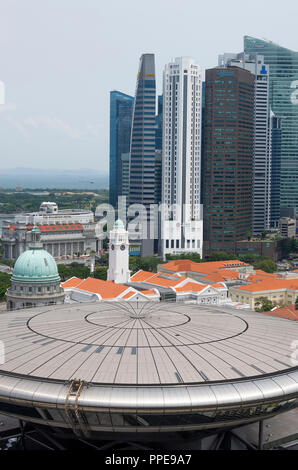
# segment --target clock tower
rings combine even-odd
[[[130,281],[129,260],[129,249],[128,232],[125,230],[123,222],[121,220],[117,220],[114,225],[114,229],[110,232],[109,255],[109,267],[107,275],[107,280],[111,280],[118,284],[122,283],[126,283]]]

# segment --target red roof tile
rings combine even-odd
[[[291,305],[291,306],[279,308],[274,310],[275,311],[267,312],[263,312],[263,313],[271,316],[275,316],[291,320],[298,321],[298,310],[295,309],[295,305]]]
[[[83,280],[79,278],[75,277],[73,277],[68,280],[64,282],[61,283],[61,286],[64,288],[77,287],[81,282],[82,284]]]
[[[80,231],[84,230],[84,228],[82,224],[51,224],[49,225],[38,225],[38,229],[39,228],[41,232],[53,232],[72,231]],[[14,224],[10,224],[9,229],[11,231],[15,230],[17,226]],[[27,231],[31,231],[34,227],[33,225],[27,225],[26,227]]]

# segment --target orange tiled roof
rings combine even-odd
[[[133,291],[131,291],[127,293],[121,298],[123,299],[127,299],[131,297],[137,293]]]
[[[153,285],[157,285],[167,287],[174,287],[178,284],[187,279],[186,277],[180,276],[176,274],[159,273],[155,273],[144,271],[140,271],[134,275],[131,279],[132,282],[144,282],[149,283]]]
[[[204,276],[204,281],[216,282],[224,282],[230,280],[236,280],[240,277],[237,271],[222,270],[218,270],[213,273],[211,273],[205,277]]]
[[[243,286],[237,287],[237,289],[252,292],[259,292],[277,290],[285,289],[292,290],[298,290],[298,279],[292,279],[268,278],[262,277],[259,279],[255,280],[251,284]]]
[[[256,275],[258,276],[262,276],[274,278],[278,278],[281,277],[277,274],[268,273],[264,271],[260,270],[255,270]]]
[[[179,287],[175,289],[178,292],[199,292],[207,288],[208,286],[203,284],[199,284],[192,282],[187,282],[183,287]]]
[[[153,290],[149,290],[139,291],[143,294],[148,295],[156,295],[156,294],[155,290],[151,289]]]
[[[245,263],[238,260],[221,261],[213,262],[197,263],[190,260],[174,260],[161,266],[172,272],[181,272],[189,271],[204,274],[209,274],[217,272],[219,270],[225,270],[234,268],[236,269],[240,267],[249,266],[249,265]]]
[[[218,284],[212,284],[211,286],[216,289],[222,289],[226,287],[221,283],[216,283]]]
[[[141,270],[139,271],[131,277],[131,281],[136,282],[140,282],[144,281],[149,278],[153,276],[154,273],[145,271],[143,270]]]
[[[38,225],[38,229],[39,228],[41,232],[51,232],[72,231],[79,231],[84,230],[84,228],[82,224],[51,224],[49,225]],[[11,231],[15,230],[17,226],[14,224],[10,224],[9,229]],[[34,225],[27,225],[26,227],[27,231],[31,231],[34,227]]]
[[[89,277],[81,282],[77,287],[78,289],[93,293],[98,294],[104,299],[116,298],[117,297],[128,289],[128,287],[121,284],[117,284],[112,281],[106,281],[94,278]]]
[[[295,309],[295,305],[291,305],[291,306],[280,308],[270,312],[262,312],[265,314],[272,316],[277,316],[286,319],[298,321],[298,310]]]
[[[81,283],[83,282],[83,280],[79,278],[75,277],[73,277],[68,280],[62,283],[61,284],[61,285],[63,288],[76,287]]]

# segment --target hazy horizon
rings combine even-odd
[[[264,37],[291,49],[298,50],[298,40],[293,33],[296,29],[298,6],[287,0],[282,3],[272,0],[270,6],[255,0],[251,0],[246,11],[236,0],[218,1],[210,3],[187,0],[183,3],[177,0],[151,0],[149,8],[137,0],[118,1],[112,0],[106,4],[93,0],[53,0],[46,2],[27,0],[22,4],[16,0],[2,0],[0,8],[0,79],[4,82],[6,90],[6,105],[0,105],[0,169],[24,168],[57,169],[63,170],[88,168],[106,175],[109,167],[109,91],[116,90],[134,96],[140,54],[147,52],[155,53],[156,63],[157,93],[161,93],[163,68],[172,58],[184,55],[196,58],[201,65],[204,78],[204,69],[216,66],[219,53],[243,51],[243,35]]]

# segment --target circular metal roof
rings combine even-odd
[[[100,302],[89,304],[74,304],[14,311],[0,315],[0,336],[5,348],[5,363],[0,366],[4,374],[39,378],[43,381],[81,379],[93,384],[128,386],[206,385],[212,383],[239,381],[277,375],[295,369],[292,359],[292,344],[298,337],[298,323],[247,311],[241,311],[226,307],[201,306],[179,303]]]

